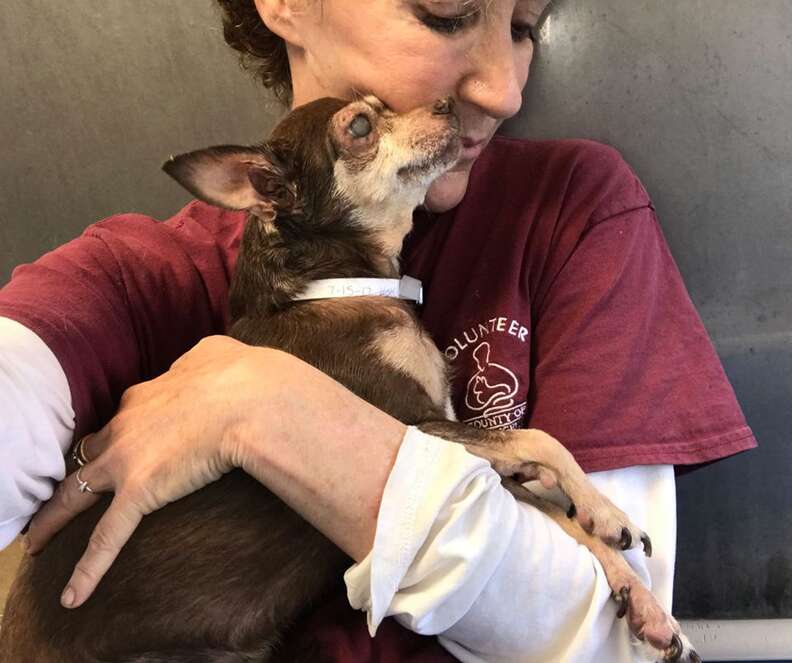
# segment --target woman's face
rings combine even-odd
[[[518,113],[534,50],[531,34],[550,0],[302,0],[298,1],[256,0],[257,7],[269,28],[286,39],[293,82],[295,107],[326,95],[352,99],[356,93],[376,95],[396,112],[404,112],[449,95],[456,97],[465,148],[457,165],[432,184],[424,205],[435,213],[450,209],[460,202],[466,190],[471,165],[503,120]]]

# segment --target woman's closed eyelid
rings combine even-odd
[[[424,0],[424,4],[433,9],[438,11],[442,10],[459,14],[476,12],[480,10],[480,0]]]
[[[464,6],[457,4],[452,5],[437,3],[421,2],[416,5],[414,9],[415,13],[420,16],[428,16],[446,19],[473,20],[477,19],[481,12],[480,8],[473,6]]]
[[[415,16],[424,26],[437,33],[453,38],[480,24],[483,12],[478,3],[473,1],[453,2],[444,2],[440,0],[424,0],[413,6],[413,12]],[[527,41],[536,42],[537,32],[537,27],[531,19],[519,18],[515,16],[511,23],[511,29],[513,41],[518,44]],[[450,15],[443,11],[454,10]],[[460,11],[464,5],[464,10]]]
[[[517,23],[513,23],[512,26],[513,31],[516,30],[520,31],[521,35],[526,35],[521,37],[518,41],[522,41],[527,37],[530,41],[535,42],[538,40],[538,27],[536,24],[527,22],[521,22]]]
[[[471,27],[476,21],[477,17],[465,16],[440,16],[425,12],[419,18],[424,25],[435,32],[451,36],[455,35]],[[516,22],[511,24],[512,30],[512,34],[515,42],[520,43],[528,40],[535,43],[537,30],[536,26],[526,22]]]
[[[470,26],[470,21],[468,17],[458,16],[440,16],[428,13],[424,13],[420,18],[421,22],[429,28],[437,32],[450,35],[455,34]]]

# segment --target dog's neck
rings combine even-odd
[[[231,319],[268,316],[290,305],[297,294],[303,291],[309,282],[321,279],[366,277],[373,278],[396,278],[400,276],[398,252],[412,222],[401,224],[399,229],[389,229],[386,234],[387,242],[383,241],[382,233],[363,227],[353,213],[345,212],[335,219],[326,219],[323,223],[307,222],[303,219],[278,218],[276,222],[251,214],[247,220],[230,294]]]

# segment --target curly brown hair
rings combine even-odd
[[[276,98],[287,107],[291,106],[292,96],[292,82],[285,42],[281,37],[270,31],[261,19],[253,0],[217,0],[223,15],[223,32],[226,43],[240,53],[240,61],[243,67],[248,70],[267,88],[271,89]]]

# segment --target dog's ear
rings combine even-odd
[[[294,213],[298,204],[296,184],[287,174],[287,166],[264,146],[255,148],[227,145],[198,150],[170,158],[164,165],[162,169],[198,198],[215,205],[236,210],[247,210],[256,215],[272,219],[280,212]]]

